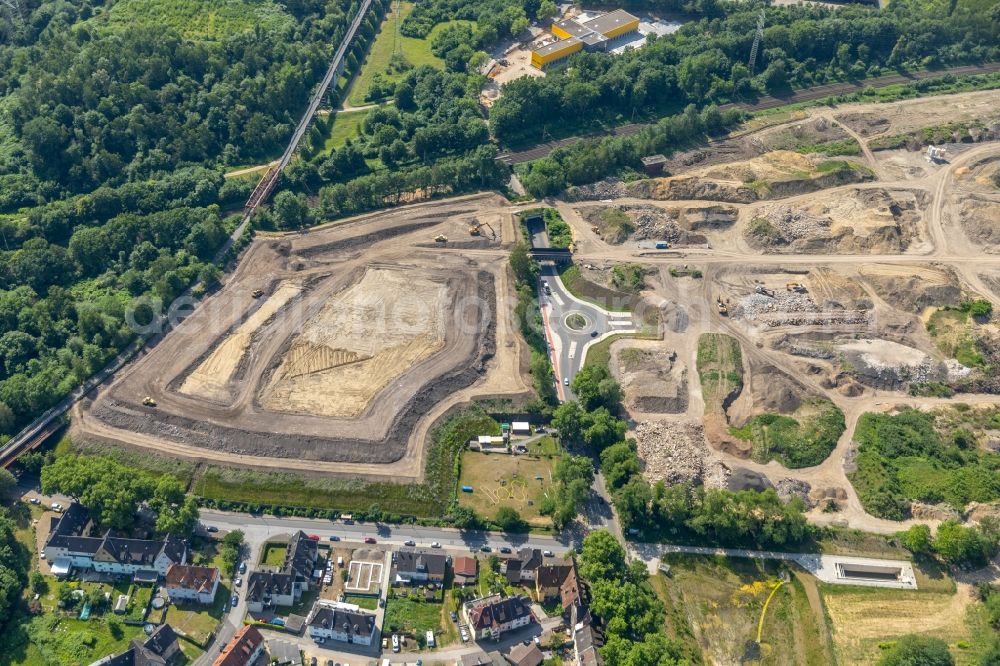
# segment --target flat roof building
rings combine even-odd
[[[590,51],[607,50],[610,44],[614,41],[637,32],[639,28],[639,19],[622,9],[620,9],[583,21],[572,19],[564,19],[553,23],[550,27],[550,31],[559,41],[538,48],[532,51],[531,66],[541,69],[548,65],[559,61],[582,50]]]

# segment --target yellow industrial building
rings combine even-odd
[[[639,27],[639,19],[623,10],[619,9],[581,22],[573,19],[566,19],[553,23],[550,29],[553,35],[560,40],[532,50],[531,66],[541,69],[582,50],[591,51],[606,50],[622,39],[637,32]]]

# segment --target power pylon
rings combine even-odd
[[[756,26],[756,32],[749,59],[749,65],[750,74],[753,75],[755,68],[756,60],[760,43],[763,37],[763,31],[765,20],[765,9],[762,7],[759,14]]]

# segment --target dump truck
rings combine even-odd
[[[146,395],[142,401],[142,405],[150,407],[156,407],[157,405],[156,401],[151,397]]]

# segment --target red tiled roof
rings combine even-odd
[[[256,626],[248,625],[241,629],[214,662],[212,666],[247,666],[250,657],[265,640]]]

